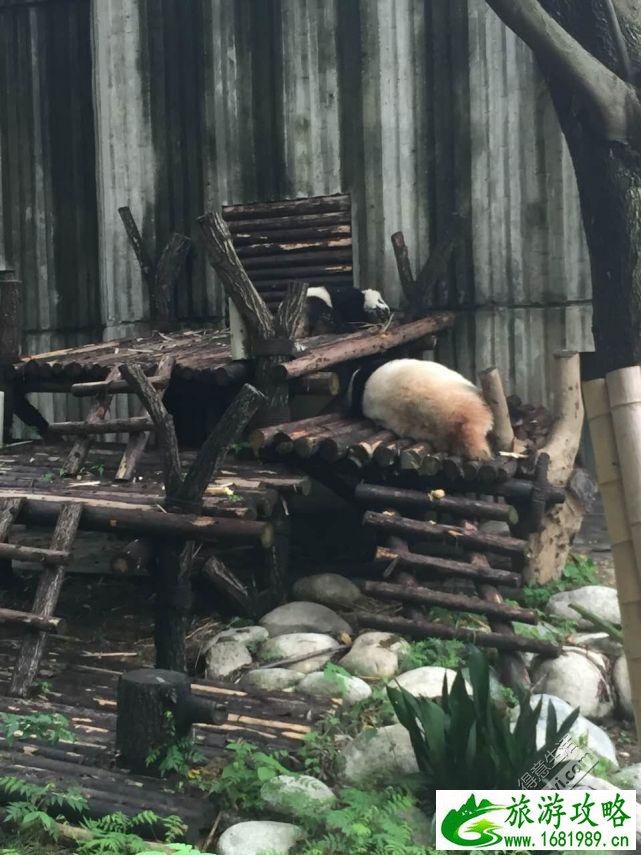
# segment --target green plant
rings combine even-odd
[[[204,762],[205,758],[195,747],[193,740],[189,737],[178,737],[174,717],[172,711],[165,711],[163,725],[164,733],[163,742],[151,750],[146,759],[146,765],[155,767],[162,777],[175,773],[181,780],[189,778],[195,765]]]
[[[421,667],[434,665],[449,668],[456,668],[460,663],[465,650],[465,645],[462,641],[437,639],[433,638],[411,643],[407,647],[402,654],[403,664],[408,670]]]
[[[64,715],[57,713],[38,713],[24,714],[0,713],[0,733],[6,740],[10,748],[17,739],[38,738],[55,745],[61,741],[72,742],[76,739],[70,728],[70,722]]]
[[[415,808],[415,801],[411,795],[393,788],[387,788],[381,791],[366,791],[359,789],[347,788],[340,791],[338,805],[315,816],[307,816],[303,821],[307,826],[307,835],[296,851],[298,855],[390,855],[426,855],[430,850],[412,843],[412,830],[402,814]]]
[[[449,692],[445,679],[441,704],[426,698],[417,698],[402,689],[388,688],[390,699],[400,721],[409,732],[419,768],[425,777],[429,790],[467,788],[490,789],[512,789],[518,787],[521,777],[532,769],[535,763],[554,750],[579,716],[576,709],[558,728],[555,712],[551,702],[548,709],[545,745],[537,750],[537,726],[542,706],[541,701],[532,709],[528,693],[519,697],[519,715],[512,730],[509,714],[497,706],[490,697],[490,673],[488,660],[480,650],[472,648],[468,661],[472,697],[468,693],[463,675],[460,668]]]
[[[348,685],[348,680],[351,676],[348,671],[341,666],[330,662],[325,665],[323,672],[327,681],[333,688],[332,690],[336,692],[336,697],[343,697],[346,693]]]
[[[544,608],[551,596],[559,592],[592,584],[596,581],[597,569],[595,563],[588,558],[573,555],[564,569],[561,578],[544,585],[529,585],[523,588],[521,600],[525,607],[539,609]]]
[[[73,839],[77,855],[137,855],[149,851],[149,844],[138,834],[146,830],[153,837],[160,836],[172,851],[184,855],[195,855],[199,851],[192,847],[175,841],[184,835],[187,827],[178,816],[161,817],[151,811],[143,811],[130,818],[121,813],[110,814],[98,819],[82,818],[79,828],[65,824],[62,814],[84,815],[90,807],[87,800],[78,790],[58,791],[53,784],[37,785],[6,776],[0,779],[0,789],[6,798],[13,799],[5,808],[4,822],[16,829],[21,839],[32,840],[39,846],[38,841],[56,841],[63,838],[67,840]],[[4,855],[12,850],[4,849]]]
[[[40,681],[34,681],[33,687],[36,691],[37,695],[42,696],[46,696],[52,692],[52,685],[49,681],[44,680]]]
[[[294,774],[280,762],[288,755],[283,750],[267,754],[248,743],[234,742],[227,745],[227,750],[233,752],[234,759],[225,766],[219,776],[210,787],[211,792],[218,795],[223,806],[229,809],[251,811],[258,809],[262,806],[260,791],[264,783],[281,774]]]

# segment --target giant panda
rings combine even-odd
[[[476,386],[458,373],[440,364],[407,358],[392,360],[383,364],[374,362],[370,366],[357,370],[351,379],[348,391],[348,400],[352,413],[365,416],[401,437],[429,441],[435,450],[467,458],[486,459],[492,457],[487,437],[493,423],[492,414]]]
[[[308,288],[304,316],[299,328],[297,338],[331,332],[341,332],[350,331],[355,324],[374,324],[387,322],[391,316],[391,310],[379,292],[373,289],[360,290],[356,288],[327,285]]]

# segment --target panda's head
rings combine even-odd
[[[371,289],[362,290],[352,287],[330,287],[331,298],[337,324],[344,327],[349,327],[350,325],[368,323],[373,324],[386,322],[391,317],[391,311],[379,292]]]
[[[363,311],[366,318],[370,323],[385,323],[391,318],[391,312],[390,308],[383,298],[379,291],[372,289],[367,289],[361,292],[363,296]]]

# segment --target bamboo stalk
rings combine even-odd
[[[624,488],[612,414],[606,380],[596,379],[583,384],[583,397],[595,456],[596,476],[603,504],[609,536],[611,540],[619,601],[621,611],[625,653],[627,657],[637,734],[641,725],[641,580],[630,528],[627,522]]]

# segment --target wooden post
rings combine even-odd
[[[18,359],[22,348],[23,316],[22,283],[14,276],[14,270],[0,270],[0,364],[4,365],[12,363]]]
[[[220,724],[228,718],[225,710],[211,701],[191,695],[190,679],[186,674],[169,670],[155,669],[138,669],[122,675],[119,680],[116,737],[116,744],[126,765],[136,772],[146,774],[158,764],[147,764],[150,752],[188,736],[194,723]]]
[[[155,426],[163,452],[165,486],[166,492],[165,508],[173,514],[186,510],[199,511],[202,506],[202,497],[215,469],[219,467],[230,447],[238,438],[264,399],[263,395],[250,385],[245,385],[209,435],[183,480],[178,447],[173,420],[163,404],[160,394],[151,384],[140,366],[123,364],[120,368],[121,374],[130,384],[145,405]],[[155,544],[154,568],[156,577],[156,615],[155,628],[156,666],[181,672],[186,669],[185,635],[192,604],[191,574],[193,561],[194,542],[175,537],[159,539]]]
[[[641,565],[636,554],[627,517],[621,465],[616,440],[607,386],[605,379],[596,379],[583,383],[583,397],[595,456],[596,476],[604,509],[608,531],[612,544],[613,556],[622,621],[624,647],[628,664],[635,720],[638,734],[641,726],[641,576],[639,569]]]
[[[493,414],[493,430],[498,451],[512,451],[514,447],[514,436],[506,398],[500,373],[494,366],[480,372],[480,382],[483,395]]]
[[[548,482],[555,487],[565,488],[573,471],[576,457],[581,439],[584,412],[581,394],[579,354],[572,352],[563,351],[555,353],[555,395],[554,422],[546,443],[539,452],[549,454]],[[530,535],[529,541],[530,557],[524,569],[525,581],[535,580],[542,584],[560,577],[567,561],[572,541],[581,526],[584,514],[584,506],[572,493],[567,492],[564,504],[552,507],[545,515],[541,530]]]
[[[155,266],[148,252],[129,206],[121,206],[118,211],[140,267],[143,280],[148,287],[150,317],[153,328],[161,330],[170,329],[176,320],[175,285],[183,269],[192,246],[191,239],[178,233],[172,233]]]
[[[23,328],[22,286],[20,281],[16,278],[12,269],[0,270],[0,386],[6,394],[0,419],[0,446],[5,438],[10,439],[14,412],[14,398],[13,385],[8,378],[10,366],[20,357]]]
[[[287,420],[289,416],[289,391],[286,377],[276,376],[273,369],[285,359],[290,359],[294,351],[294,340],[304,309],[307,286],[302,283],[293,283],[288,286],[287,296],[280,305],[274,319],[265,302],[252,283],[237,255],[228,225],[219,213],[209,213],[198,218],[210,263],[219,276],[249,335],[252,354],[256,359],[255,382],[267,400],[258,417],[259,424],[272,424]]]
[[[249,358],[251,354],[251,345],[249,332],[246,325],[233,300],[228,299],[229,315],[230,341],[231,356],[233,360],[244,360]]]

